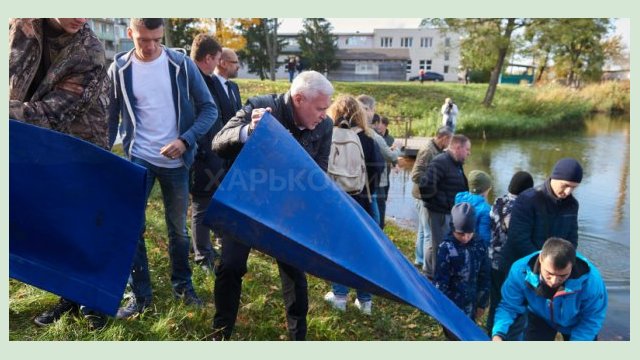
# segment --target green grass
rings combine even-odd
[[[405,122],[411,121],[411,136],[431,136],[441,123],[440,109],[446,97],[452,97],[460,109],[457,131],[473,138],[487,137],[494,138],[553,133],[560,129],[567,130],[583,127],[583,120],[592,112],[615,113],[629,113],[630,103],[630,88],[628,82],[612,82],[590,85],[578,90],[555,85],[549,85],[538,87],[527,87],[511,85],[498,86],[492,107],[486,108],[481,105],[488,84],[427,83],[421,84],[414,82],[357,83],[334,82],[337,95],[345,93],[353,95],[366,94],[373,96],[377,102],[377,112],[389,118],[392,122],[390,129],[392,133],[402,137],[405,133]],[[272,81],[239,80],[242,99],[261,94],[286,92],[290,84],[285,81]]]
[[[213,277],[195,265],[193,272],[193,281],[197,292],[205,302],[205,307],[201,309],[183,305],[172,298],[170,280],[170,271],[167,250],[167,238],[159,187],[155,185],[147,211],[147,230],[146,237],[154,294],[153,308],[138,318],[129,320],[110,319],[103,330],[94,332],[90,331],[86,322],[79,316],[66,315],[52,326],[41,328],[34,325],[31,319],[57,302],[57,296],[10,279],[9,304],[9,340],[37,340],[204,340],[209,338],[214,311],[213,294]],[[350,303],[345,314],[337,312],[324,302],[323,295],[330,290],[330,285],[323,280],[308,275],[309,292],[308,340],[444,340],[440,327],[431,317],[407,305],[402,305],[380,297],[374,297],[373,316],[369,317],[363,315],[352,305],[356,294],[350,293]],[[273,258],[255,251],[249,257],[248,272],[244,279],[241,304],[233,340],[286,340],[287,336],[285,317],[277,266]],[[390,238],[406,256],[412,256],[415,233],[389,224],[386,231]]]

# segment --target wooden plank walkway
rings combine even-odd
[[[420,148],[424,146],[430,138],[428,137],[411,137],[406,139],[404,138],[396,138],[396,140],[400,140],[403,144],[403,148],[404,156],[411,157],[415,158]]]

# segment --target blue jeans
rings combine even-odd
[[[140,158],[132,157],[131,162],[147,168],[147,191],[146,196],[147,202],[156,179],[160,182],[165,212],[165,220],[168,232],[169,242],[168,250],[172,268],[171,281],[174,293],[182,293],[186,290],[193,290],[191,276],[192,274],[188,259],[190,246],[190,241],[187,231],[187,211],[189,199],[189,170],[184,166],[177,168],[164,168],[156,166]],[[152,292],[148,261],[143,232],[139,240],[130,278],[129,283],[136,298],[140,302],[151,302]]]
[[[418,228],[415,246],[415,257],[414,264],[422,266],[423,270],[426,270],[425,252],[428,255],[431,243],[431,234],[428,221],[429,219],[429,213],[422,200],[416,199],[415,202],[416,208],[418,215]]]
[[[371,188],[371,210],[370,214],[374,221],[379,225],[381,224],[381,219],[380,221],[381,216],[377,200],[377,194],[375,190]]]
[[[333,293],[337,296],[342,296],[346,297],[349,291],[349,288],[343,285],[335,283],[332,283],[332,289]],[[367,301],[371,301],[372,297],[373,296],[369,293],[358,289],[356,289],[357,299],[362,303]]]

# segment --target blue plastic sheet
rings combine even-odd
[[[462,340],[488,340],[487,335],[453,303],[430,283],[400,252],[365,211],[331,181],[314,161],[279,122],[267,113],[236,159],[232,167],[212,199],[205,222],[218,231],[315,276],[411,305],[431,315]]]
[[[10,134],[9,269],[10,277],[46,290],[110,315],[114,315],[121,300],[130,271],[136,244],[141,234],[145,207],[145,169],[87,142],[57,132],[10,120]]]

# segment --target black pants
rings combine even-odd
[[[528,318],[528,322],[527,327],[525,333],[525,341],[554,341],[558,331],[547,323],[544,319],[533,314],[529,312]],[[570,341],[570,335],[562,334],[565,341]]]
[[[225,235],[222,239],[222,250],[221,261],[216,270],[216,275],[214,291],[214,298],[216,309],[213,325],[214,337],[221,339],[229,339],[233,331],[239,307],[242,284],[242,278],[247,271],[247,260],[251,248],[233,239],[233,237]],[[286,311],[288,332],[291,340],[305,340],[307,330],[306,317],[308,310],[308,303],[307,282],[305,273],[294,267],[278,261],[279,271],[282,285],[282,289]]]
[[[385,224],[386,208],[386,204],[388,197],[389,189],[389,185],[384,187],[378,187],[376,191],[376,198],[378,206],[380,217],[380,227],[384,230]]]

